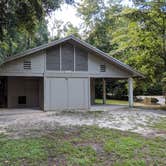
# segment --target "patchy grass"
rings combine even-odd
[[[106,100],[106,104],[120,105],[128,105],[128,101],[120,100]],[[101,99],[95,99],[95,104],[103,104],[103,100]]]
[[[24,139],[20,140],[7,140],[9,141],[4,140],[0,142],[1,147],[0,150],[0,159],[5,159],[5,161],[12,161],[20,159],[24,159],[27,158],[29,160],[33,160],[35,161],[41,159],[45,159],[46,157],[46,155],[44,149],[44,140],[42,139]]]
[[[133,165],[137,166],[154,165],[166,165],[166,149],[163,147],[166,147],[166,141],[162,138],[144,138],[139,135],[128,132],[123,132],[118,130],[104,129],[99,128],[94,126],[90,127],[84,126],[83,127],[61,128],[48,132],[43,132],[42,136],[33,138],[33,136],[25,138],[15,139],[8,138],[4,136],[5,135],[0,136],[0,166],[13,165],[29,165],[36,166],[38,165],[43,166],[47,165],[80,166],[91,166],[96,165],[103,166],[107,165],[120,166],[128,166]]]
[[[108,140],[105,144],[104,148],[106,152],[113,152],[117,154],[122,157],[127,158],[131,158],[135,156],[135,149],[137,149],[142,148],[142,144],[141,140],[136,139],[132,137],[123,137],[123,136],[119,138],[113,141],[114,140]]]
[[[134,103],[134,107],[137,108],[147,109],[156,110],[161,110],[166,111],[166,105],[161,105],[157,104],[153,105],[154,104],[148,105],[140,103]]]
[[[100,110],[94,111],[90,111],[88,110],[84,111],[70,110],[69,111],[63,110],[65,111],[60,111],[52,114],[49,116],[53,116],[53,115],[57,116],[61,116],[65,115],[75,117],[73,116],[84,118],[90,118],[101,117],[104,113],[105,115],[105,112]]]

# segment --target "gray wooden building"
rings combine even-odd
[[[129,105],[133,106],[133,84],[132,79],[135,77],[143,77],[143,75],[125,64],[87,43],[73,36],[68,36],[68,37],[28,50],[20,54],[6,58],[4,62],[0,67],[0,106],[10,108],[32,108],[39,107],[44,110],[75,109],[88,109],[93,105],[95,98],[95,94],[94,83],[96,78],[103,78],[103,97],[104,103],[106,98],[105,85],[105,79],[111,78],[112,79],[128,79],[129,89]]]

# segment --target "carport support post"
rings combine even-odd
[[[130,77],[128,80],[128,97],[129,103],[129,107],[133,107],[133,79]]]
[[[106,104],[106,82],[104,78],[102,79],[103,89],[103,104]]]
[[[90,84],[91,90],[90,95],[91,93],[90,97],[91,95],[91,103],[92,105],[95,104],[95,78],[90,78]]]

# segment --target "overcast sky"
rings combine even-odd
[[[73,5],[63,4],[62,6],[61,4],[61,9],[59,9],[52,13],[48,18],[48,29],[50,33],[51,36],[55,36],[57,32],[56,28],[53,28],[56,21],[54,20],[60,20],[64,22],[65,25],[68,22],[72,23],[74,26],[79,27],[82,21],[81,20],[77,15],[77,13],[76,9]],[[123,0],[123,4],[125,5],[129,5],[130,7],[131,3],[130,0]],[[76,2],[80,2],[82,0],[75,0]]]

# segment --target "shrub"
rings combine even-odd
[[[151,98],[151,103],[155,103],[156,104],[159,100],[156,98]]]
[[[137,102],[142,102],[144,100],[142,98],[138,97],[134,97],[134,101]]]
[[[152,104],[150,103],[156,104],[159,100],[158,99],[153,97],[154,98],[145,97],[147,98],[143,98],[145,99],[143,100],[145,104]]]

